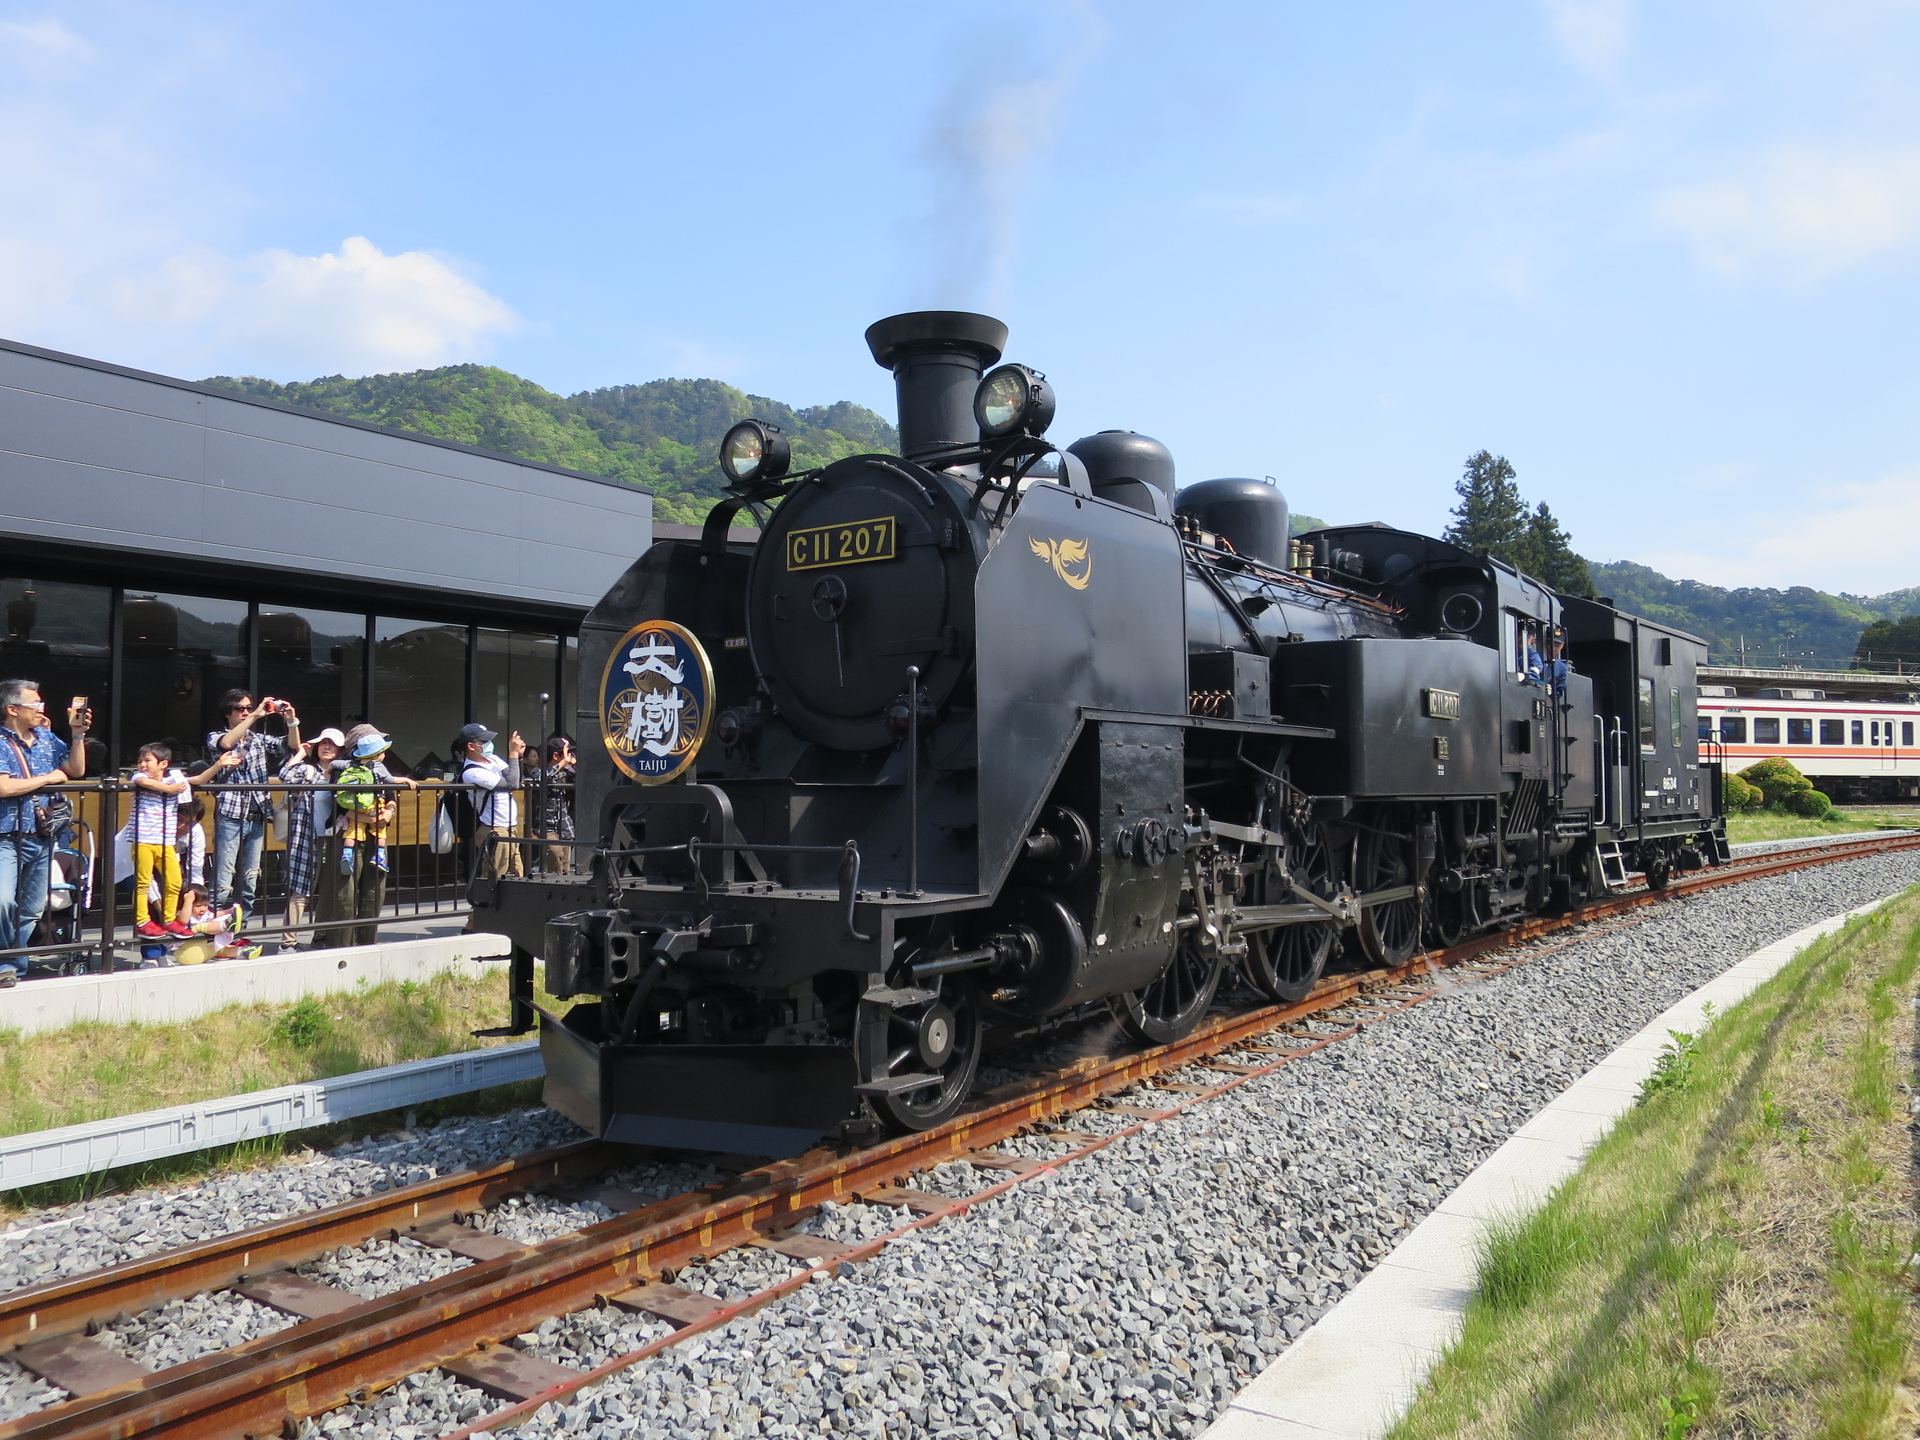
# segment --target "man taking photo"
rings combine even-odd
[[[51,854],[56,837],[48,803],[30,798],[38,791],[85,776],[86,738],[91,722],[91,709],[82,706],[68,710],[71,744],[60,740],[46,724],[46,708],[36,682],[16,679],[0,682],[0,706],[4,707],[4,735],[0,735],[0,949],[29,946],[47,901]],[[27,972],[24,957],[0,958],[0,988],[12,986]]]
[[[249,691],[235,688],[222,697],[222,710],[228,729],[209,732],[205,745],[210,758],[226,752],[238,752],[242,758],[222,779],[231,786],[265,786],[300,745],[298,717],[290,703],[269,697],[256,706]],[[254,913],[266,828],[272,813],[272,796],[264,789],[233,789],[223,789],[218,797],[215,822],[214,907],[217,911],[238,903],[235,930]],[[278,713],[287,731],[284,739],[259,733],[255,727],[260,720]]]

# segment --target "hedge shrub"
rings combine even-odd
[[[1828,795],[1810,787],[1804,790],[1794,792],[1786,798],[1786,806],[1792,813],[1816,820],[1823,820],[1834,810]]]
[[[1730,813],[1757,809],[1765,802],[1761,791],[1736,773],[1725,773],[1722,778],[1722,797],[1723,809]]]

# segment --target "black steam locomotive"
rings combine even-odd
[[[1717,778],[1695,753],[1695,639],[1594,601],[1561,597],[1498,561],[1376,523],[1290,535],[1285,499],[1258,480],[1214,479],[1175,493],[1171,455],[1147,436],[1108,430],[1059,449],[1044,439],[1054,400],[1042,374],[1000,361],[1006,327],[983,315],[937,312],[892,316],[866,332],[874,358],[896,376],[902,455],[862,455],[794,475],[778,429],[752,420],[728,432],[721,458],[732,488],[696,543],[658,542],[611,589],[581,629],[579,831],[595,840],[586,874],[474,882],[475,925],[514,940],[516,1027],[532,1027],[532,956],[567,1012],[538,1014],[550,1103],[605,1139],[784,1156],[820,1140],[938,1124],[967,1097],[989,1027],[1025,1031],[1108,1008],[1141,1041],[1167,1042],[1200,1022],[1229,966],[1276,1001],[1303,997],[1335,953],[1379,965],[1625,884],[1630,867],[1652,883],[1726,857]],[[744,508],[762,519],[757,545],[729,543],[730,521]]]

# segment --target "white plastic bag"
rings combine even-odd
[[[456,838],[455,826],[444,796],[437,805],[429,832],[429,847],[435,855],[446,855],[453,850]]]

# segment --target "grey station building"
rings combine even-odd
[[[410,772],[433,771],[446,762],[454,732],[470,719],[535,740],[544,729],[564,728],[577,692],[575,635],[582,615],[652,540],[652,496],[632,485],[22,344],[0,340],[0,597],[7,622],[0,673],[38,680],[56,718],[76,695],[93,703],[104,762],[126,767],[140,744],[159,739],[197,755],[221,693],[236,686],[294,701],[307,731],[370,719],[394,737],[394,755]]]

